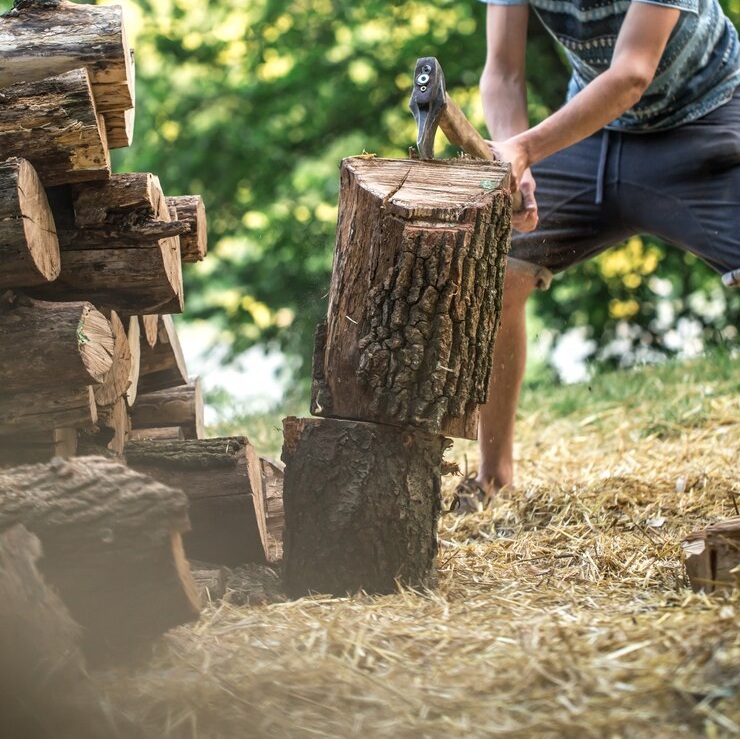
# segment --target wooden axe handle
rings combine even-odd
[[[449,93],[445,92],[446,100],[446,105],[440,118],[439,124],[450,143],[458,147],[471,156],[491,161],[495,159],[489,146],[477,130],[468,120],[463,112],[450,97]],[[522,194],[518,190],[512,194],[512,207],[515,212],[523,209]]]

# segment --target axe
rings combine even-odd
[[[414,76],[414,86],[409,105],[418,127],[417,140],[417,149],[421,159],[434,159],[434,137],[439,126],[451,144],[458,147],[471,156],[491,161],[495,159],[489,146],[477,130],[467,119],[462,111],[454,102],[446,91],[444,74],[436,57],[424,57],[417,60]],[[513,211],[519,211],[523,208],[521,192],[516,190],[512,197]]]

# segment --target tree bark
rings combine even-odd
[[[204,427],[204,405],[200,378],[196,377],[190,384],[143,394],[139,393],[131,411],[132,428],[137,429],[171,427],[182,427],[185,439],[203,439],[205,434]]]
[[[32,165],[24,159],[12,158],[0,163],[0,289],[24,287],[52,281],[58,276],[60,269],[59,245],[53,217],[44,189],[38,176]]]
[[[90,428],[97,422],[97,413],[92,386],[79,385],[44,391],[29,391],[4,398],[0,403],[0,434],[11,434],[23,432],[49,431],[59,427]]]
[[[111,325],[104,315],[87,302],[51,303],[18,296],[13,303],[0,301],[0,346],[6,347],[0,354],[0,405],[19,393],[26,393],[41,390],[51,392],[69,386],[79,387],[101,383],[109,373],[113,364],[114,340]]]
[[[740,565],[740,515],[714,524],[702,530],[693,532],[681,542],[684,553],[686,570],[692,588],[697,592],[702,591],[710,593],[724,590],[731,591],[739,579],[732,571]]]
[[[68,461],[54,460],[49,464],[18,467],[0,472],[0,532],[20,523],[41,539],[45,556],[39,565],[46,580],[58,592],[72,615],[82,625],[85,652],[94,659],[123,657],[148,644],[167,629],[197,618],[200,604],[181,545],[181,534],[189,528],[186,495],[102,457],[80,457]]]
[[[285,518],[284,543],[284,574],[286,590],[291,596],[298,597],[313,592],[343,595],[361,590],[373,593],[394,593],[398,582],[412,587],[425,586],[433,574],[437,548],[436,530],[441,504],[440,489],[442,453],[448,441],[444,437],[406,428],[334,419],[302,419],[291,417],[284,419],[284,443],[282,457],[286,465],[283,494]]]
[[[144,394],[188,384],[188,375],[185,361],[173,319],[168,315],[161,315],[159,319],[157,344],[153,347],[141,346],[140,372],[138,392]]]
[[[184,263],[192,263],[201,261],[205,258],[207,251],[207,225],[205,209],[201,195],[185,196],[167,197],[166,201],[173,221],[179,221],[187,227],[186,231],[180,235],[181,249],[181,258]]]
[[[94,6],[63,2],[54,4],[35,4],[11,11],[0,17],[0,88],[24,81],[35,81],[85,66],[89,72],[98,112],[125,110],[134,107],[134,86],[133,55],[126,36],[121,6]]]
[[[234,566],[246,563],[266,563],[265,542],[266,538],[264,505],[259,458],[248,440],[242,437],[185,441],[143,441],[129,443],[125,450],[127,461],[132,468],[182,489],[189,498],[192,530],[183,538],[188,558],[228,566]]]
[[[0,149],[5,157],[16,156],[25,158],[33,165],[45,187],[62,184],[107,179],[111,175],[110,157],[105,141],[105,132],[102,128],[94,104],[86,70],[79,69],[35,82],[15,84],[2,90],[3,115],[0,119]]]
[[[430,432],[475,439],[477,435],[478,407],[487,400],[493,344],[500,316],[505,263],[510,241],[511,198],[508,188],[508,168],[499,163],[460,159],[444,161],[391,160],[357,157],[345,160],[342,165],[339,218],[326,330],[319,332],[315,351],[312,414],[419,428]]]
[[[61,252],[61,273],[55,282],[37,289],[36,294],[52,300],[89,299],[98,306],[129,314],[183,312],[182,271],[178,230],[184,228],[183,224],[172,223],[158,179],[149,173],[130,173],[113,176],[108,182],[76,187],[72,193],[68,188],[58,188],[50,193],[50,201],[57,227]]]
[[[92,681],[88,675],[80,646],[81,630],[57,595],[40,574],[37,563],[42,554],[41,545],[37,537],[19,524],[0,534],[0,712],[3,736],[38,739],[100,739],[121,736],[109,713],[105,711]],[[134,737],[140,734],[128,732],[133,727],[127,727],[126,736]]]

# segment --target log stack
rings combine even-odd
[[[189,380],[171,316],[183,311],[182,262],[202,260],[206,253],[206,218],[201,196],[166,197],[154,173],[111,173],[110,149],[131,144],[135,103],[133,58],[120,7],[80,5],[62,0],[19,0],[0,20],[0,236],[0,464],[31,462],[88,452],[105,452],[122,459],[134,416],[146,418],[145,427],[182,426],[191,439],[204,436],[200,384]],[[175,390],[187,396],[187,401],[161,403],[162,418],[155,421],[153,391]],[[156,353],[157,369],[140,362]],[[137,397],[146,411],[135,410]]]
[[[339,217],[327,319],[316,331],[313,368],[311,419],[288,418],[284,420],[285,504],[284,554],[286,589],[292,596],[314,591],[339,595],[354,591],[392,592],[399,585],[424,586],[433,574],[440,503],[441,464],[446,435],[474,439],[477,435],[478,408],[487,398],[493,346],[500,315],[505,264],[512,229],[508,166],[469,158],[444,161],[388,160],[364,156],[345,159],[341,171]]]

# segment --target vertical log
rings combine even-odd
[[[363,589],[369,592],[388,593],[395,591],[398,582],[413,587],[427,585],[433,575],[436,551],[436,529],[440,511],[441,463],[447,440],[443,437],[407,428],[333,419],[301,419],[290,417],[284,420],[284,443],[282,457],[286,465],[283,494],[285,520],[284,539],[284,572],[286,591],[296,598],[311,592],[342,595]]]
[[[32,165],[24,159],[12,158],[0,163],[0,289],[24,287],[51,281],[58,276],[60,269],[59,245],[54,221],[46,195],[40,180]]]
[[[487,398],[492,349],[500,314],[505,263],[510,241],[511,198],[508,189],[508,168],[503,164],[473,160],[426,161],[412,160],[386,160],[358,157],[345,160],[342,165],[339,219],[326,328],[319,331],[315,352],[313,414],[402,426],[411,425],[431,432],[476,439],[478,408]]]

